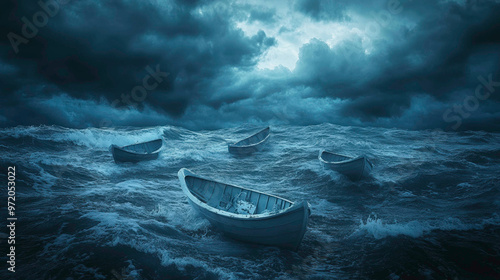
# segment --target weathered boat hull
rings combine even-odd
[[[233,144],[228,144],[228,150],[231,154],[238,155],[249,155],[256,152],[263,150],[270,136],[270,128],[268,127],[244,139]]]
[[[136,163],[141,161],[145,161],[157,159],[159,154],[159,153],[146,154],[142,154],[132,153],[124,150],[117,146],[113,145],[111,148],[111,151],[115,162],[129,162]]]
[[[188,200],[191,206],[214,226],[228,236],[234,239],[246,242],[281,247],[296,250],[300,244],[306,231],[306,227],[308,223],[309,215],[309,208],[305,201],[291,207],[295,208],[277,217],[271,217],[267,219],[249,220],[244,220],[233,218],[223,217],[198,206],[198,205],[190,200]]]
[[[191,192],[186,182],[186,176],[197,176],[186,169],[181,169],[178,174],[183,191],[188,198],[189,203],[201,216],[205,218],[215,227],[231,238],[242,241],[252,243],[275,246],[296,250],[301,242],[306,231],[310,213],[310,209],[307,202],[294,203],[284,211],[276,214],[268,215],[251,215],[221,214],[221,210],[216,209],[209,206],[198,199]],[[223,184],[211,180],[210,184]]]
[[[162,145],[162,139],[158,139],[152,141],[121,147],[115,145],[111,145],[110,150],[113,156],[115,162],[130,162],[134,163],[138,162],[143,161],[153,160],[158,158],[160,149]]]
[[[319,158],[322,163],[325,167],[342,174],[354,181],[362,179],[363,177],[367,177],[373,168],[373,164],[368,160],[366,156],[362,156],[355,158],[351,158],[343,161],[335,162],[330,162],[326,160],[322,157],[326,151],[324,151],[320,154]]]
[[[231,154],[236,155],[248,155],[252,154],[256,152],[262,151],[264,149],[267,142],[266,140],[265,142],[261,143],[258,145],[242,147],[237,147],[228,145],[228,150]]]

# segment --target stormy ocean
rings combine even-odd
[[[322,124],[310,126],[272,126],[268,146],[261,152],[242,158],[231,156],[226,144],[245,137],[260,128],[255,126],[205,131],[191,131],[180,127],[166,126],[143,128],[100,128],[72,129],[55,126],[22,126],[0,129],[1,181],[6,186],[8,165],[16,167],[16,273],[7,270],[7,230],[1,230],[2,247],[0,279],[460,279],[500,279],[500,134],[481,132],[412,131],[380,128],[365,128]],[[209,178],[278,195],[293,201],[308,200],[312,211],[307,231],[297,252],[271,247],[243,243],[227,238],[194,212],[180,188],[177,171],[184,167]],[[366,154],[374,164],[371,177],[354,183],[335,172],[324,169],[317,158],[320,148],[348,155]],[[159,138],[164,138],[164,146],[158,160],[133,164],[115,164],[108,149],[111,144],[124,145]],[[1,216],[6,225],[7,190],[3,188]]]

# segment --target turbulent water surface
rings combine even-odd
[[[500,188],[499,184],[500,134],[473,132],[408,131],[392,129],[347,127],[325,124],[313,126],[273,126],[267,149],[250,157],[236,158],[227,153],[227,141],[235,141],[255,131],[257,126],[195,132],[172,126],[144,128],[72,129],[57,127],[21,127],[0,129],[1,179],[5,186],[8,165],[16,165],[17,184],[16,273],[8,272],[6,264],[6,230],[2,230],[1,279],[288,279],[369,279],[435,279],[456,278],[498,279],[500,275]],[[182,166],[214,179],[278,195],[293,201],[307,200],[311,205],[312,213],[307,231],[298,251],[242,243],[227,238],[192,210],[180,188],[177,173]],[[349,155],[367,154],[374,164],[372,177],[358,182],[352,182],[338,174],[324,169],[317,158],[321,148]],[[158,160],[133,164],[114,164],[108,148],[112,144],[123,145],[159,138],[166,140]],[[6,221],[6,191],[3,191],[1,218]]]

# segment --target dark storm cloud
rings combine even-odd
[[[0,89],[3,97],[0,125],[53,123],[68,126],[98,125],[104,119],[110,118],[114,125],[154,125],[164,123],[183,125],[192,128],[211,128],[238,124],[242,122],[307,124],[329,122],[342,124],[375,125],[416,129],[437,128],[499,130],[500,87],[494,84],[500,82],[500,4],[494,1],[468,1],[462,4],[454,1],[292,1],[292,7],[255,0],[239,4],[226,1],[140,1],[68,2],[27,44],[21,43],[17,55],[6,36],[1,37],[0,72]],[[10,31],[21,35],[24,15],[30,20],[40,8],[36,2],[8,1],[3,3],[1,33],[7,35]],[[284,47],[279,43],[286,39],[297,45],[298,57],[294,70],[279,66],[273,69],[258,69],[257,65],[271,49]],[[165,74],[160,76],[163,81],[147,93],[145,100],[128,109],[111,108],[117,99],[120,108],[128,102],[122,100],[157,67]],[[332,26],[333,43],[310,36],[306,43],[296,38],[309,35],[300,25]],[[488,90],[488,96],[483,99],[474,96],[479,85]],[[272,36],[258,28],[277,30]],[[334,24],[345,27],[340,35]]]
[[[155,69],[158,64],[161,71],[169,74],[147,98],[147,102],[157,110],[173,116],[181,116],[189,102],[200,98],[199,93],[220,70],[226,67],[249,67],[255,64],[255,58],[266,48],[274,44],[262,31],[252,37],[245,36],[241,30],[235,28],[230,16],[231,11],[226,6],[206,5],[201,13],[196,11],[204,1],[186,1],[166,2],[154,5],[146,1],[101,1],[91,2],[74,1],[60,6],[54,16],[49,18],[47,25],[39,28],[38,34],[27,43],[18,43],[16,53],[7,34],[12,33],[23,36],[23,16],[33,23],[33,14],[43,9],[34,1],[7,1],[2,8],[2,52],[0,63],[19,70],[15,72],[1,72],[1,89],[5,102],[14,105],[25,106],[32,104],[25,100],[27,87],[51,88],[51,91],[37,91],[37,98],[63,93],[78,99],[99,100],[103,97],[110,102],[131,91],[149,73],[144,69],[148,66]],[[25,122],[21,119],[16,120],[21,123],[32,123],[28,118]],[[6,115],[11,119],[15,115]]]
[[[294,123],[304,124],[325,121],[350,124],[360,122],[368,124],[414,128],[449,128],[456,125],[456,118],[460,117],[460,129],[479,129],[498,130],[498,105],[500,86],[485,100],[478,100],[477,109],[473,99],[476,88],[486,81],[500,82],[499,70],[500,62],[500,35],[499,24],[500,4],[492,2],[478,2],[473,5],[461,5],[454,2],[435,3],[428,1],[409,3],[402,12],[393,15],[387,23],[381,22],[376,10],[365,24],[367,36],[376,47],[367,55],[363,41],[367,39],[356,35],[332,47],[320,40],[314,38],[300,48],[299,59],[292,74],[276,69],[272,71],[276,77],[270,77],[270,72],[263,75],[248,74],[243,77],[231,78],[240,82],[228,88],[219,85],[216,89],[229,92],[215,96],[217,108],[224,104],[239,103],[242,108],[246,103],[246,109],[264,104],[288,104],[284,98],[293,100],[300,95],[303,107],[286,111],[278,117]],[[325,100],[344,100],[336,105],[337,112],[318,111],[322,116],[312,116]],[[264,119],[265,111],[249,109],[248,114]],[[455,106],[462,106],[465,114],[453,111],[449,116],[445,114],[449,108],[455,110]],[[378,24],[380,29],[375,35],[369,28],[369,24]],[[292,88],[295,93],[293,97],[287,94]],[[303,110],[312,112],[301,116]],[[405,25],[406,20],[413,25]],[[467,113],[467,108],[474,109]],[[316,99],[314,103],[307,102]],[[300,117],[295,118],[296,112]]]
[[[500,4],[491,2],[477,2],[473,5],[462,6],[453,2],[437,4],[426,1],[412,2],[406,9],[419,12],[420,16],[410,11],[407,16],[413,19],[417,23],[411,29],[402,27],[398,30],[384,30],[384,26],[379,26],[381,37],[372,38],[378,46],[385,46],[366,56],[357,39],[350,42],[351,46],[348,53],[343,46],[331,48],[323,41],[313,40],[301,48],[299,61],[295,70],[298,79],[304,84],[315,89],[314,94],[321,96],[337,97],[351,101],[341,108],[345,117],[357,117],[364,121],[374,121],[380,117],[400,117],[411,105],[412,97],[418,94],[426,94],[442,102],[462,102],[465,97],[472,94],[480,82],[477,77],[492,75],[492,81],[500,81],[499,69],[500,35]],[[488,102],[499,101],[499,94],[489,97]],[[399,23],[401,18],[393,17],[391,24]],[[438,125],[443,121],[442,117],[432,121]],[[498,120],[498,116],[493,116],[493,120]],[[464,94],[464,89],[470,91]]]
[[[399,115],[392,110],[395,104],[407,109],[411,97],[418,93],[425,93],[441,101],[452,101],[463,89],[468,90],[472,94],[480,82],[477,77],[492,75],[494,81],[500,81],[499,69],[500,31],[499,4],[482,2],[472,7],[464,7],[454,3],[443,4],[438,11],[421,19],[413,30],[406,30],[401,34],[405,40],[401,45],[395,44],[386,50],[387,55],[381,55],[390,63],[381,69],[378,75],[374,76],[366,85],[365,89],[367,93],[375,93],[382,100],[386,100],[388,104],[379,104],[375,102],[370,106],[366,106],[366,94],[361,98],[359,103],[355,102],[345,108],[346,114],[350,114],[353,110],[363,116]],[[500,101],[499,95],[492,95],[488,102]]]
[[[349,18],[346,14],[346,7],[343,1],[321,0],[296,0],[295,3],[295,8],[300,12],[305,14],[309,16],[315,20],[348,20]]]

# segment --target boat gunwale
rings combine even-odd
[[[269,125],[268,127],[265,128],[243,139],[231,144],[228,144],[229,147],[236,148],[244,148],[257,146],[265,141],[270,137],[270,133],[268,133],[266,137],[262,140],[256,143],[247,145],[239,146],[237,144],[248,139],[253,137],[264,131],[268,129],[270,129]]]
[[[298,208],[304,207],[305,201],[297,202],[298,203],[277,196],[239,186],[221,182],[201,176],[195,174],[188,169],[184,168],[181,168],[178,173],[179,178],[181,183],[181,187],[183,191],[188,197],[192,202],[210,212],[229,218],[241,220],[253,220],[257,221],[259,220],[274,219],[284,215],[286,215]],[[186,179],[189,176],[225,185],[229,185],[240,189],[249,191],[254,192],[268,196],[277,198],[291,204],[287,209],[278,213],[269,215],[268,213],[262,214],[239,214],[233,213],[219,209],[209,205],[198,198],[194,195],[192,193],[187,185]]]
[[[134,155],[149,155],[159,153],[161,149],[163,146],[163,139],[159,138],[154,140],[143,142],[138,143],[124,146],[111,145],[111,146],[113,149],[117,149],[123,152]],[[154,141],[161,141],[162,143],[162,145],[156,150],[149,153],[139,153],[127,150],[124,148],[130,147],[136,145],[148,143],[152,142],[156,142]]]
[[[367,157],[364,155],[359,156],[357,157],[353,157],[335,153],[324,150],[321,150],[319,155],[318,158],[320,161],[326,164],[331,164],[336,165],[348,163],[353,162],[357,160],[364,159],[368,161]],[[349,159],[341,161],[327,161],[322,158],[322,154],[324,153],[328,153],[331,154],[345,157],[349,158]]]

